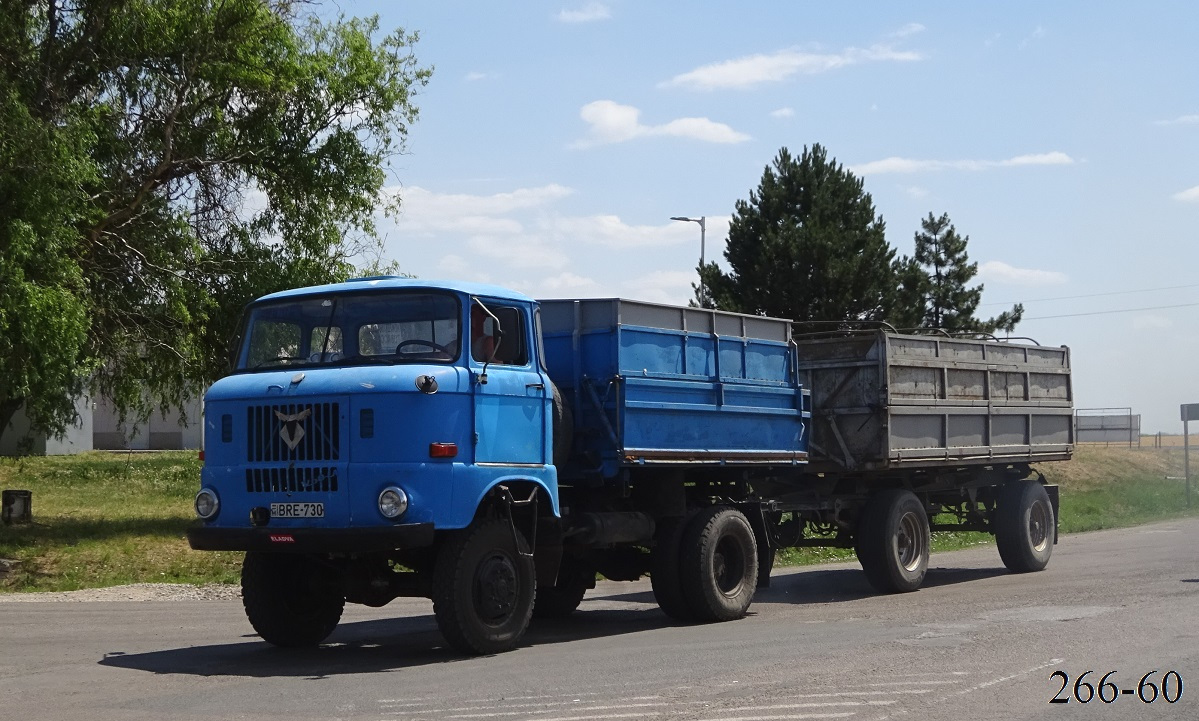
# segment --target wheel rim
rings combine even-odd
[[[900,564],[906,571],[912,572],[917,571],[923,561],[925,540],[922,530],[922,525],[917,514],[913,512],[907,512],[901,517],[896,538],[897,551]]]
[[[1029,518],[1029,537],[1033,549],[1038,552],[1044,551],[1048,544],[1049,511],[1044,503],[1037,501],[1030,507]]]
[[[720,539],[717,543],[713,558],[713,575],[717,587],[724,596],[731,597],[735,596],[740,592],[745,580],[745,574],[744,549],[736,539],[729,535]]]
[[[478,617],[487,623],[495,625],[503,622],[512,612],[516,605],[518,596],[517,571],[512,559],[505,554],[496,553],[484,559],[477,567],[473,587],[473,599]]]

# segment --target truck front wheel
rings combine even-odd
[[[888,593],[916,591],[921,585],[928,569],[930,546],[930,528],[925,508],[913,493],[898,488],[875,493],[868,501],[859,522],[855,544],[855,551],[870,584],[878,591]]]
[[[683,537],[680,573],[684,594],[695,620],[706,622],[727,621],[743,617],[752,602],[758,579],[758,553],[754,534],[748,519],[739,511],[733,508],[714,506],[700,512],[688,525]]]
[[[335,572],[322,566],[312,558],[300,555],[248,552],[244,559],[241,580],[243,603],[248,620],[263,640],[280,647],[301,647],[317,645],[331,634],[339,622],[344,606],[344,593]]]
[[[462,653],[476,655],[498,653],[512,649],[526,630],[533,610],[535,591],[535,568],[532,556],[522,554],[528,547],[524,538],[507,520],[494,519],[483,521],[458,533],[445,544],[438,554],[434,572],[433,589],[434,613],[439,628],[449,644]]]
[[[1053,537],[1055,526],[1052,506],[1047,492],[1040,482],[1029,480],[1007,483],[1000,489],[995,520],[995,532],[998,549],[1004,565],[1010,570],[1017,573],[1040,571],[1046,567],[1053,550]]]

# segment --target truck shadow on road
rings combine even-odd
[[[783,573],[772,576],[770,588],[759,589],[755,597],[755,603],[812,604],[846,602],[880,596],[871,586],[859,568],[837,568]],[[954,568],[934,567],[929,569],[921,588],[925,590],[983,579],[1009,575],[1004,567],[972,568]]]
[[[447,663],[488,663],[491,657],[465,657],[449,649],[437,629],[433,617],[429,615],[360,621],[343,622],[321,647],[309,649],[282,649],[271,646],[248,633],[241,642],[203,645],[136,654],[108,653],[99,661],[100,665],[155,673],[212,676],[328,678],[348,674],[395,672],[408,668]],[[669,627],[675,625],[655,607],[589,610],[585,607],[570,618],[559,620],[534,620],[514,654],[531,647],[597,637],[608,637]]]
[[[137,654],[111,653],[99,661],[100,665],[155,673],[212,676],[329,678],[341,675],[393,672],[408,668],[450,663],[488,663],[490,657],[468,658],[448,649],[431,615],[343,622],[323,646],[312,649],[283,649],[272,647],[249,633],[236,643],[202,645]],[[589,593],[579,610],[569,618],[557,620],[534,620],[516,652],[539,646],[666,629],[682,625],[666,616],[656,607],[652,591],[611,593],[603,586]],[[851,602],[877,596],[858,568],[842,568],[782,573],[772,578],[771,587],[758,590],[754,603],[772,603],[793,605]],[[1008,572],[1002,568],[930,569],[923,588],[929,589],[1004,575]]]

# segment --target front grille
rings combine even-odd
[[[338,481],[336,468],[309,467],[294,468],[262,468],[246,469],[246,492],[251,493],[285,493],[322,492],[329,493],[338,491]]]
[[[252,462],[338,461],[340,452],[340,425],[339,402],[300,403],[253,406],[247,408],[247,461]]]

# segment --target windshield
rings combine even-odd
[[[458,359],[460,306],[456,297],[445,293],[412,291],[376,291],[356,294],[335,294],[282,300],[253,306],[250,311],[237,366],[237,370],[261,370],[301,366],[417,362],[450,363]]]

